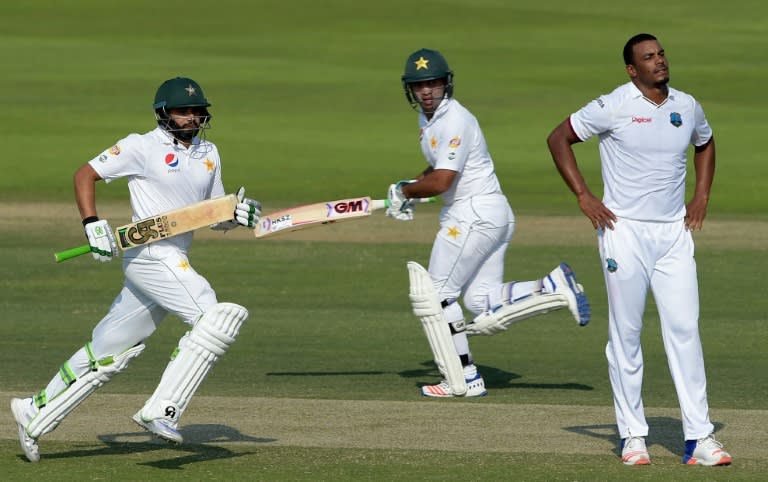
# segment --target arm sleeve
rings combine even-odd
[[[223,184],[222,178],[221,161],[218,149],[214,149],[214,158],[215,156],[214,163],[215,161],[214,173],[208,197],[210,199],[218,197],[225,195],[225,190]]]
[[[611,129],[613,115],[610,107],[605,97],[598,97],[570,116],[570,123],[573,130],[576,135],[581,141],[585,141],[593,136],[598,135]]]
[[[144,158],[141,154],[141,137],[137,134],[132,134],[127,137],[119,141],[111,147],[105,150],[93,159],[88,162],[106,183],[108,183],[122,177],[140,175],[144,173]]]
[[[449,125],[440,132],[438,140],[438,148],[436,153],[434,169],[446,169],[458,172],[462,171],[469,157],[471,145],[475,140],[472,135],[472,131],[467,123]]]
[[[699,103],[694,100],[694,118],[695,126],[692,133],[691,143],[695,146],[701,146],[707,143],[711,138],[713,133],[704,113],[703,109]]]

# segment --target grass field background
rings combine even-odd
[[[52,2],[39,0],[4,6],[0,53],[6,67],[0,79],[5,175],[0,176],[0,352],[2,393],[24,395],[40,389],[64,360],[84,341],[117,292],[122,279],[118,264],[103,265],[84,258],[55,266],[51,252],[83,243],[70,180],[74,169],[129,133],[151,130],[153,93],[162,80],[181,74],[199,80],[213,106],[214,121],[209,136],[223,152],[225,185],[231,191],[241,184],[267,208],[365,194],[382,197],[388,184],[422,170],[415,115],[406,104],[399,81],[406,55],[422,46],[442,50],[456,74],[456,97],[479,117],[507,195],[519,216],[518,234],[506,260],[508,279],[533,279],[564,259],[572,264],[591,297],[595,319],[582,330],[563,312],[520,323],[504,335],[470,340],[490,393],[485,399],[432,401],[419,398],[417,387],[438,377],[407,299],[406,259],[427,262],[438,207],[425,205],[411,225],[378,218],[260,243],[239,232],[225,237],[201,233],[192,251],[192,263],[216,287],[220,299],[247,305],[252,315],[236,344],[214,369],[181,424],[190,443],[177,450],[157,445],[131,426],[129,418],[155,386],[168,355],[185,327],[174,318],[167,320],[129,370],[100,391],[42,443],[43,461],[32,466],[21,457],[10,413],[0,412],[0,471],[13,479],[118,480],[241,479],[370,480],[542,480],[671,479],[750,480],[767,470],[766,451],[768,304],[762,284],[768,235],[768,170],[758,145],[764,123],[763,80],[768,69],[768,7],[759,1],[723,2],[563,2],[448,1],[423,6],[407,2],[300,1],[290,2]],[[704,106],[717,138],[718,166],[707,224],[697,238],[702,304],[702,325],[713,421],[736,459],[734,466],[716,470],[680,466],[681,433],[677,403],[665,360],[654,305],[649,299],[643,345],[646,360],[645,399],[653,432],[649,440],[656,465],[639,471],[617,462],[604,348],[607,322],[605,294],[592,231],[551,164],[544,140],[553,126],[594,97],[626,81],[620,50],[628,37],[643,30],[658,35],[670,59],[672,85],[695,95]],[[103,215],[117,223],[128,218],[125,182],[98,186]],[[595,141],[575,147],[593,191],[601,191]]]

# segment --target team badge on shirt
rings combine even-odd
[[[670,114],[670,122],[673,126],[678,127],[680,127],[683,123],[681,114],[677,113],[678,112],[674,112]]]
[[[438,142],[437,140],[434,136],[430,138],[430,145],[432,149],[433,149],[437,148],[438,144]]]

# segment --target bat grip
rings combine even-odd
[[[86,254],[91,252],[90,245],[86,244],[78,247],[58,252],[54,254],[56,262],[61,262],[81,255]]]

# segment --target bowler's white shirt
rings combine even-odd
[[[420,133],[420,144],[424,155],[429,165],[435,169],[446,169],[458,172],[454,182],[442,196],[446,206],[481,195],[501,193],[500,185],[495,173],[495,168],[477,119],[455,99],[451,98],[442,101],[432,119],[428,121],[422,113],[419,117]]]
[[[601,96],[570,116],[570,124],[577,137],[584,141],[598,134],[604,190],[603,203],[618,216],[637,220],[667,222],[682,219],[685,215],[685,181],[687,152],[690,145],[700,146],[706,144],[712,136],[712,131],[698,102],[690,95],[670,87],[668,97],[660,106],[645,98],[633,82],[628,82],[606,95]]]
[[[108,183],[119,178],[127,177],[134,222],[146,218],[208,199],[225,195],[221,177],[220,158],[217,148],[213,143],[195,138],[189,148],[174,143],[170,135],[159,127],[144,134],[131,134],[103,152],[89,162],[96,172]],[[186,249],[191,241],[192,232],[172,239],[180,248]]]

